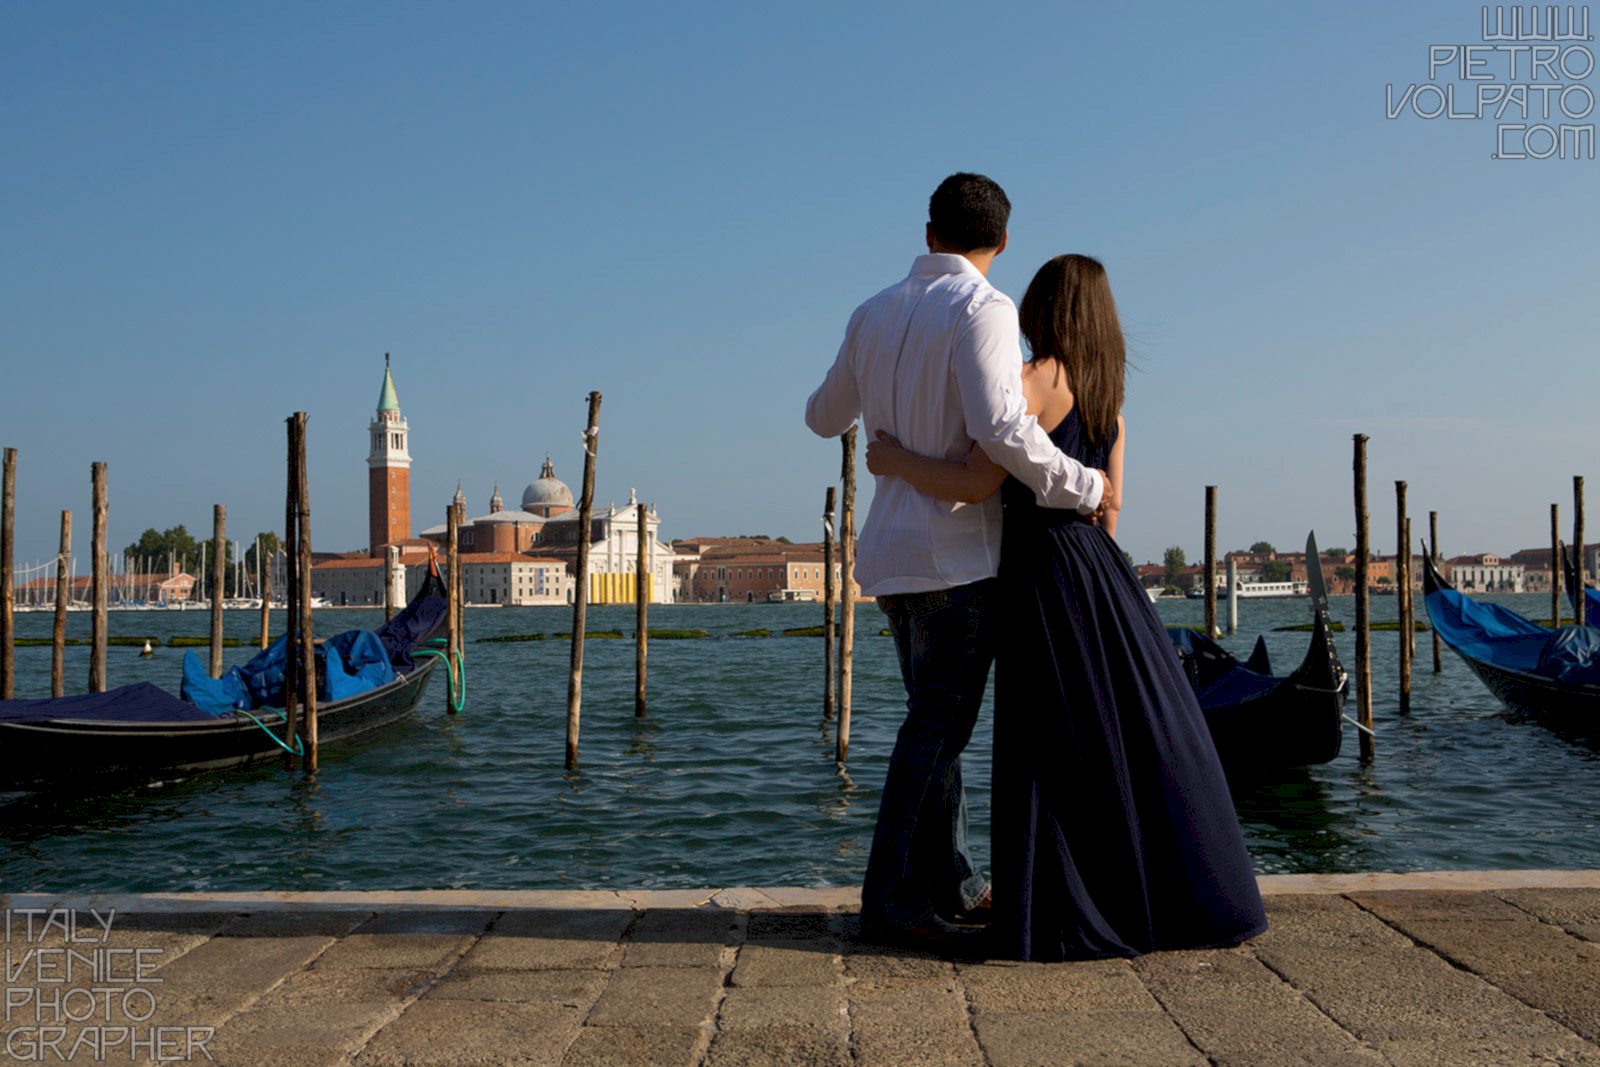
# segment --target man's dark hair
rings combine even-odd
[[[940,243],[958,252],[964,252],[999,247],[1005,235],[1012,206],[1004,190],[989,177],[963,171],[945,178],[931,196],[929,204],[929,220],[934,235]]]

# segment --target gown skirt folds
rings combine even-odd
[[[993,846],[994,928],[997,954],[1026,961],[1131,956],[1158,950],[1234,945],[1265,930],[1266,918],[1227,783],[1202,713],[1164,628],[1120,548],[1104,531],[1069,512],[1037,507],[1030,492],[1012,479],[1006,483],[993,775]],[[1104,470],[1110,444],[1095,448],[1082,441],[1075,411],[1050,435],[1067,454]]]

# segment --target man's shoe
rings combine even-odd
[[[978,901],[970,907],[958,912],[951,917],[951,922],[960,925],[986,925],[991,921],[992,913],[992,887],[987,887]]]

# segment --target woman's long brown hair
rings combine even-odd
[[[1089,256],[1068,253],[1046,261],[1031,281],[1019,308],[1020,328],[1036,359],[1054,360],[1065,371],[1087,440],[1097,444],[1111,440],[1123,402],[1126,358],[1125,342],[1104,264]]]

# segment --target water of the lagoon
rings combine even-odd
[[[848,774],[836,770],[829,731],[820,722],[822,644],[815,638],[731,639],[732,631],[805,626],[821,620],[819,606],[656,606],[651,627],[703,628],[717,639],[652,642],[649,718],[634,720],[632,641],[591,640],[586,651],[581,773],[562,771],[568,648],[566,641],[468,645],[468,709],[447,717],[441,676],[433,680],[419,716],[368,739],[326,749],[316,782],[285,774],[276,763],[97,794],[64,792],[0,796],[0,891],[655,887],[722,885],[849,885],[861,878],[888,751],[903,710],[903,690],[877,608],[862,605],[856,663],[853,741]],[[1377,761],[1361,767],[1353,728],[1337,761],[1236,790],[1235,800],[1260,872],[1600,867],[1600,755],[1585,743],[1510,716],[1447,649],[1443,675],[1431,674],[1430,635],[1420,635],[1412,715],[1396,715],[1397,633],[1373,635]],[[567,608],[470,610],[468,637],[571,629]],[[181,653],[167,648],[142,661],[134,648],[112,647],[108,667],[113,686],[146,679],[177,689]],[[973,837],[980,862],[987,859],[988,711],[964,763],[972,793]],[[1260,631],[1306,619],[1305,601],[1250,601],[1242,605],[1241,632],[1227,643],[1244,654]],[[112,613],[112,634],[204,634],[205,612]],[[48,695],[50,649],[18,648],[19,696]],[[1300,660],[1308,635],[1270,632],[1265,636],[1280,673]],[[319,633],[377,623],[371,611],[318,611]],[[594,608],[589,626],[632,633],[632,608]],[[1158,604],[1169,623],[1199,622],[1198,601]],[[1495,597],[1537,618],[1549,613],[1546,597]],[[19,637],[48,635],[48,614],[18,615]],[[68,649],[69,676],[81,687],[87,671],[87,648]],[[228,635],[252,638],[255,615],[229,612]],[[1374,618],[1393,618],[1396,600],[1374,599]],[[70,631],[86,637],[90,618],[74,613]],[[1354,602],[1343,597],[1332,611],[1349,623]],[[1347,665],[1354,660],[1350,633],[1337,637]],[[252,653],[230,649],[230,663]]]

